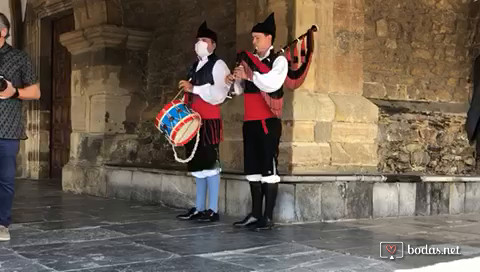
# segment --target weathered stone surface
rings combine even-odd
[[[162,203],[166,205],[170,205],[174,207],[187,207],[189,197],[192,198],[185,191],[192,188],[182,182],[187,177],[183,176],[175,177],[182,184],[174,184],[174,188],[168,191],[169,194],[162,195],[167,189],[163,187],[169,176],[157,175],[159,174],[140,171],[134,171],[132,178],[132,187],[131,198],[138,201]],[[178,199],[178,204],[174,202]]]
[[[62,186],[63,190],[76,193],[83,193],[98,196],[104,197],[106,195],[107,187],[107,182],[106,173],[104,168],[100,166],[91,165],[87,164],[75,164],[67,163],[62,170]]]
[[[279,166],[287,167],[291,166],[302,167],[314,166],[319,167],[329,164],[331,156],[330,151],[330,145],[327,143],[280,143],[279,150],[279,155],[278,160]]]
[[[328,122],[317,122],[315,126],[315,142],[319,143],[330,142],[331,138],[332,128],[332,123]]]
[[[373,184],[373,218],[386,217],[391,217],[398,216],[399,208],[399,194],[398,185],[394,183],[393,184],[385,183],[386,184],[378,183]]]
[[[227,119],[228,120],[224,120],[223,125],[224,125],[223,130],[224,141],[243,141],[243,132],[242,130],[243,122],[235,121],[230,121]],[[224,117],[228,119],[228,115]]]
[[[228,101],[221,107],[222,111],[224,134],[224,139],[227,141],[243,141],[242,129],[244,116],[244,100],[243,96],[237,96]]]
[[[107,179],[107,185],[106,196],[112,198],[127,199],[131,199],[133,186],[132,181],[133,175],[133,171],[123,170],[116,170],[110,169],[106,171]]]
[[[243,141],[223,141],[220,145],[220,160],[222,165],[222,169],[226,171],[243,171],[244,158],[243,149]]]
[[[471,32],[472,22],[465,22],[472,4],[467,1],[459,2],[443,1],[437,5],[431,5],[431,1],[422,1],[408,0],[399,4],[393,0],[369,0],[365,3],[365,45],[367,50],[363,50],[364,72],[369,75],[368,84],[364,84],[364,96],[371,98],[456,102],[467,102],[469,89],[467,81],[459,83],[459,79],[468,77],[471,72],[470,63],[464,59],[472,59],[472,52],[468,46],[458,46],[465,43]],[[404,85],[408,91],[404,92],[398,89],[397,85]],[[449,82],[441,83],[441,78]],[[456,76],[449,76],[454,72]],[[381,91],[385,88],[386,92]]]
[[[218,203],[218,208],[219,212],[225,214],[226,212],[226,200],[227,202],[226,195],[226,185],[227,181],[225,179],[221,179],[220,182],[219,194]]]
[[[332,122],[332,130],[331,141],[334,142],[359,143],[374,143],[377,137],[378,125],[374,124],[352,123],[336,122]]]
[[[374,98],[381,98],[385,97],[387,93],[385,85],[382,84],[377,82],[364,82],[363,89],[363,93],[365,97]]]
[[[465,207],[465,183],[452,183],[448,185],[450,190],[449,195],[449,213],[452,214],[459,214],[464,213]]]
[[[388,173],[399,173],[420,172],[430,174],[461,175],[471,173],[474,169],[474,146],[470,146],[465,129],[465,117],[457,115],[438,112],[413,112],[403,111],[391,112],[389,108],[384,108],[381,114],[379,128],[379,170]]]
[[[285,92],[283,115],[284,120],[307,121],[320,121],[329,122],[333,120],[335,115],[335,106],[334,104],[328,95],[316,93],[311,93],[304,91],[296,91],[294,92]]]
[[[74,114],[71,115],[72,131],[86,131],[87,127],[86,119],[87,101],[86,97],[84,96],[78,96],[80,97],[75,97],[72,99],[71,110]]]
[[[322,218],[325,220],[333,220],[345,218],[346,214],[346,184],[339,182],[331,182],[322,184],[321,189],[321,204]]]
[[[121,133],[125,132],[124,123],[126,119],[126,107],[130,104],[131,98],[130,96],[116,96],[96,95],[91,98],[89,121],[90,119],[89,131],[93,133],[104,133],[108,134]]]
[[[186,176],[172,175],[167,175],[162,177],[161,190],[160,200],[170,206],[182,208],[194,207],[196,192],[196,188],[194,178]],[[156,187],[158,183],[158,179],[151,179],[150,182],[151,185]]]
[[[416,190],[415,212],[415,215],[419,216],[426,216],[430,215],[431,209],[431,184],[429,183],[417,183]]]
[[[332,165],[361,165],[372,166],[377,165],[377,156],[376,154],[377,150],[377,146],[374,144],[352,143],[331,143],[332,153]]]
[[[112,47],[126,48],[133,50],[147,49],[151,41],[151,33],[148,31],[144,31],[136,29],[130,29],[117,25],[102,24],[86,28],[83,28],[69,32],[60,35],[60,41],[69,51],[73,55],[78,55],[87,52]]]
[[[109,164],[122,165],[122,164],[129,165],[127,164],[134,165],[142,161],[149,161],[144,158],[139,156],[139,152],[141,143],[136,134],[119,134],[111,137],[105,137],[104,142],[104,148],[107,154]]]
[[[355,182],[347,182],[346,185],[346,218],[369,218],[372,216],[373,204],[373,183]]]
[[[449,212],[450,187],[448,183],[433,183],[431,186],[431,215],[446,214],[450,213]]]
[[[403,183],[398,183],[399,193],[399,216],[414,216],[415,214],[416,196],[416,183],[405,183],[401,182]]]
[[[475,183],[471,182],[473,183],[466,183],[465,192],[465,212],[468,213],[477,213],[480,209],[480,183]]]
[[[227,180],[226,185],[226,213],[233,216],[244,217],[251,212],[251,199],[250,186],[247,181]]]
[[[347,122],[370,123],[374,123],[374,124],[378,122],[378,114],[379,112],[377,106],[362,96],[336,95],[329,95],[335,105],[335,121],[340,122]]]
[[[352,52],[347,51],[347,54],[338,55],[334,56],[334,64],[333,68],[335,72],[332,77],[330,83],[332,87],[331,92],[334,93],[346,95],[357,95],[361,98],[363,83],[363,60],[359,52],[354,49]],[[353,43],[362,43],[362,35],[358,33],[351,33],[352,38],[355,42]],[[363,45],[355,45],[355,47],[360,47]],[[339,42],[337,37],[337,43]]]
[[[385,19],[381,19],[376,21],[376,32],[378,37],[386,37],[388,34],[388,24],[386,20]]]
[[[295,184],[295,213],[297,221],[317,221],[322,218],[321,195],[321,184]]]
[[[274,220],[278,220],[282,222],[292,222],[296,220],[295,213],[295,185],[291,184],[284,184],[280,183],[279,185],[277,199],[273,217],[274,217]]]
[[[284,121],[283,123],[281,140],[284,142],[313,142],[315,139],[315,121]]]
[[[134,91],[124,88],[122,79],[122,66],[116,65],[96,65],[98,66],[88,67],[79,70],[72,68],[72,95],[75,96],[107,95],[105,94],[120,96],[126,95]]]

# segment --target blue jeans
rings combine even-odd
[[[14,191],[14,185],[16,170],[16,156],[18,152],[19,148],[19,140],[12,140],[0,139],[0,225],[7,227],[11,224],[11,213],[13,201]]]

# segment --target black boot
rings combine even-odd
[[[278,192],[278,183],[263,183],[262,186],[263,191],[265,195],[265,211],[263,219],[264,220],[260,220],[255,226],[255,230],[263,230],[272,229],[274,225],[273,220],[273,212],[276,202],[276,200]]]
[[[250,186],[252,202],[252,212],[245,217],[242,221],[235,222],[233,225],[237,227],[246,227],[256,223],[261,216],[262,214],[262,206],[263,198],[262,187],[260,182],[249,182]]]

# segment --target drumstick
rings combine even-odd
[[[176,96],[175,96],[173,100],[177,99],[177,98],[183,90],[184,89],[180,89]],[[187,81],[191,83],[192,78],[191,78]]]

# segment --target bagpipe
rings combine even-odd
[[[285,80],[283,86],[289,89],[294,90],[300,87],[304,82],[309,70],[313,58],[314,46],[314,34],[318,29],[316,25],[311,25],[313,26],[300,36],[293,41],[289,43],[276,53],[278,55],[284,55],[288,62],[288,72]],[[243,66],[248,77],[251,78],[254,72],[267,73],[272,69],[261,61],[252,53],[244,50],[237,53],[236,66]],[[274,115],[278,118],[282,118],[283,108],[283,94],[276,96],[269,93],[261,92],[261,95]],[[229,92],[229,98],[234,97],[233,84]],[[301,42],[300,58],[298,54],[298,43]],[[292,48],[293,50],[293,59],[292,56]]]
[[[312,25],[312,27],[306,32],[282,48],[277,54],[282,54],[287,58],[289,67],[287,76],[283,86],[289,89],[296,89],[302,85],[308,73],[312,60],[314,49],[314,34],[318,29],[316,25]],[[268,66],[261,62],[253,53],[246,51],[241,51],[237,53],[236,66],[242,65],[245,68],[247,75],[251,75],[255,70],[265,74],[271,70]],[[299,58],[298,45],[301,41],[300,54]],[[292,55],[292,48],[293,50],[293,58]]]

